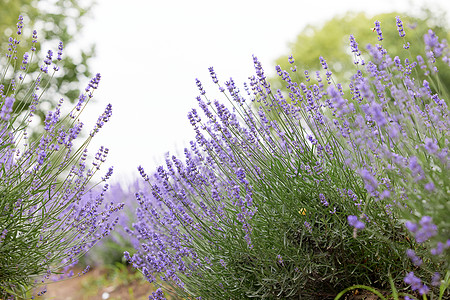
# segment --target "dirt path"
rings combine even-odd
[[[56,300],[100,300],[98,299],[113,300],[126,299],[135,300],[148,299],[148,297],[152,291],[152,287],[146,282],[139,280],[133,280],[130,282],[125,282],[128,280],[107,280],[108,275],[105,270],[99,269],[93,269],[84,275],[60,282],[52,283],[47,286],[47,291],[44,297],[45,300],[55,299]]]

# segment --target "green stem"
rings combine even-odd
[[[349,287],[340,292],[335,298],[334,300],[336,300],[340,299],[343,295],[349,291],[357,289],[364,289],[369,291],[376,295],[382,300],[386,300],[386,298],[379,292],[375,289],[371,287],[363,285],[356,285]]]

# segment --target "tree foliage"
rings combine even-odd
[[[24,15],[25,26],[22,41],[18,47],[17,55],[19,63],[15,64],[14,71],[19,70],[21,60],[25,52],[30,52],[32,37],[32,28],[37,29],[39,40],[46,43],[36,45],[37,51],[42,56],[37,60],[41,63],[49,49],[56,53],[60,40],[66,49],[70,48],[76,41],[90,10],[93,5],[92,1],[85,1],[82,6],[78,0],[0,0],[0,36],[2,36],[0,47],[2,53],[6,53],[8,48],[8,37],[15,37],[16,25],[19,15]],[[84,86],[91,74],[88,64],[89,59],[95,55],[95,46],[91,45],[88,49],[77,49],[77,55],[70,55],[68,51],[64,51],[62,63],[63,67],[52,80],[52,87],[47,94],[47,98],[41,100],[54,106],[60,97],[73,103],[80,94],[79,86]],[[40,71],[40,64],[30,65],[29,73],[30,79],[35,79]],[[3,56],[0,60],[0,69],[4,69],[7,64],[7,60]],[[23,110],[29,107],[20,102],[14,105],[23,105]],[[12,74],[17,72],[10,72],[10,79]]]

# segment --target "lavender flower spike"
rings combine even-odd
[[[404,37],[406,35],[403,28],[403,24],[400,18],[397,15],[396,20],[397,27],[399,34],[400,37]]]
[[[357,216],[351,215],[350,214],[347,218],[349,225],[357,229],[363,229],[365,228],[365,224],[362,222],[358,220]]]
[[[377,19],[377,21],[375,21],[375,26],[374,30],[376,31],[378,36],[378,40],[381,41],[383,40],[382,33],[380,25],[380,23]]]

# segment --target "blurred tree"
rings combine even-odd
[[[59,42],[62,41],[65,50],[74,44],[83,26],[88,12],[94,4],[91,0],[84,1],[72,0],[0,0],[0,53],[7,53],[9,36],[16,37],[17,25],[19,15],[23,15],[24,19],[23,31],[17,54],[18,62],[15,67],[16,72],[20,67],[20,63],[25,52],[30,52],[33,28],[38,31],[38,39],[35,63],[31,65],[27,76],[32,79],[36,78],[48,49],[53,51],[55,60]],[[50,103],[53,107],[62,96],[66,101],[74,102],[80,94],[80,89],[86,85],[91,74],[88,64],[88,60],[95,55],[95,45],[90,45],[88,49],[76,49],[79,55],[72,55],[67,51],[63,51],[63,59],[59,63],[60,69],[53,78],[50,90],[41,101]],[[17,97],[15,106],[19,106],[23,109],[27,109],[28,105],[20,102],[21,97]],[[0,71],[6,66],[6,60],[4,56],[0,60]],[[42,119],[42,113],[38,113]],[[21,92],[17,90],[16,94]],[[44,86],[45,82],[40,85]]]
[[[297,67],[296,76],[291,70],[292,66],[289,62],[287,56],[283,56],[276,60],[276,64],[281,66],[283,70],[289,71],[292,78],[299,78],[300,82],[305,82],[304,70],[308,70],[313,83],[316,71],[320,71],[323,79],[325,74],[319,59],[320,55],[325,59],[336,83],[348,84],[351,76],[355,73],[354,55],[351,51],[349,39],[350,34],[353,35],[365,60],[369,60],[367,45],[381,44],[388,52],[391,58],[397,56],[416,60],[417,55],[421,55],[426,61],[423,38],[430,27],[441,40],[450,38],[447,27],[445,13],[438,15],[425,9],[423,18],[417,18],[398,13],[387,13],[369,17],[362,13],[350,13],[333,18],[321,26],[307,26],[297,37],[294,43],[289,46]],[[440,68],[439,76],[444,86],[450,86],[450,73],[448,68]],[[396,16],[400,16],[403,22],[403,26],[406,33],[405,40],[399,36],[396,23]],[[380,22],[384,40],[380,43],[377,38],[377,33],[373,30],[376,19]],[[279,76],[269,79],[273,87],[283,90],[285,85]],[[406,50],[402,46],[406,41],[411,43],[410,49]],[[437,65],[444,64],[439,58]],[[424,77],[419,79],[423,81]]]

